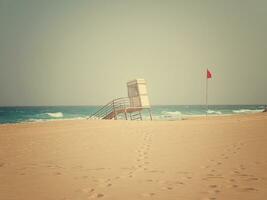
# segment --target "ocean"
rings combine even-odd
[[[0,107],[0,124],[13,123],[38,122],[42,121],[57,120],[85,119],[98,110],[102,106],[43,106],[39,107]],[[262,112],[266,105],[210,105],[207,111],[206,106],[200,105],[163,105],[161,106],[152,106],[152,116],[154,120],[179,120],[184,119],[189,117],[200,116],[204,116],[207,114],[210,116],[244,114]],[[143,112],[143,117],[145,120],[149,120],[149,114],[145,109]],[[121,115],[119,118],[124,119]]]

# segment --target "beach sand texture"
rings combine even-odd
[[[238,200],[262,200],[267,198],[267,114],[262,113],[250,115],[200,118],[178,121],[101,121],[96,120],[58,121],[37,123],[6,125],[0,125],[0,200],[79,200],[94,199],[135,200],[139,199],[184,200],[213,200],[217,199]]]

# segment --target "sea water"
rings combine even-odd
[[[78,119],[85,119],[89,117],[99,109],[102,107],[100,106],[50,106],[46,107],[42,106],[40,107],[0,107],[0,124],[11,123],[16,123],[33,122],[55,120]],[[265,109],[265,105],[211,105],[207,108],[206,106],[200,105],[163,105],[161,106],[152,106],[151,110],[153,119],[156,120],[179,120],[191,117],[198,116],[203,116],[207,115],[212,116],[223,115],[227,115],[244,114],[261,112]],[[143,119],[150,119],[148,110],[143,110]],[[117,118],[123,119],[122,115]]]

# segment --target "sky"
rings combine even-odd
[[[267,104],[267,36],[267,0],[261,0],[159,0],[55,0],[0,0],[0,106],[30,106],[53,105],[102,105],[115,98],[127,96],[126,82],[136,78],[143,78],[147,81],[149,98],[152,105],[178,105],[205,104],[206,76],[207,67],[212,73],[213,77],[209,82],[209,104]]]

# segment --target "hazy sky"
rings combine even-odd
[[[209,103],[214,104],[267,104],[267,0],[195,0],[191,1],[145,0],[98,0],[92,1],[72,0],[0,0],[0,106],[15,105],[79,105],[104,104],[112,98],[127,96],[126,81],[136,78],[143,78],[147,80],[150,100],[152,104],[205,104],[205,69],[209,67],[215,77],[209,81]]]

